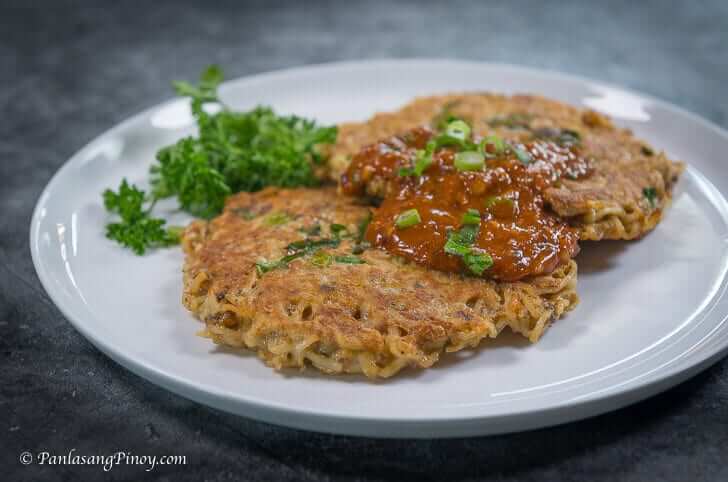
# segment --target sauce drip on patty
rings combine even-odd
[[[464,249],[490,259],[482,275],[505,281],[513,281],[529,276],[549,273],[578,253],[578,234],[569,225],[545,208],[541,192],[564,176],[575,179],[589,174],[588,162],[579,155],[577,146],[542,140],[507,147],[483,144],[486,154],[485,167],[464,171],[456,167],[457,148],[450,145],[433,150],[430,163],[419,175],[401,175],[401,170],[411,168],[435,134],[430,129],[418,128],[403,135],[367,147],[356,154],[341,181],[343,192],[361,196],[369,185],[378,183],[384,196],[367,229],[365,237],[372,245],[433,269],[454,272],[468,272],[468,257],[455,255],[447,242],[467,224],[471,224],[470,241]],[[418,219],[404,226],[401,215],[416,209]]]

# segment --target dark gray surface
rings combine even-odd
[[[127,372],[96,350],[72,328],[44,294],[32,267],[27,242],[30,214],[38,195],[55,170],[83,144],[131,114],[170,97],[169,79],[194,78],[208,62],[220,63],[231,77],[291,66],[344,59],[427,56],[510,62],[579,74],[641,90],[680,105],[726,128],[728,108],[725,86],[728,79],[728,2],[717,0],[700,4],[636,1],[561,4],[509,2],[487,8],[478,2],[388,3],[298,2],[287,5],[235,2],[205,7],[202,2],[110,2],[106,3],[7,1],[0,3],[0,377],[0,478],[7,480],[139,479],[148,477],[184,480],[478,479],[552,481],[577,480],[728,480],[728,362],[724,361],[679,387],[632,407],[586,421],[528,433],[476,439],[440,441],[391,441],[318,435],[269,426],[215,411],[174,396]],[[159,467],[147,474],[141,467],[117,467],[105,474],[100,467],[22,467],[17,459],[23,450],[66,453],[73,448],[83,455],[108,454],[121,450],[138,454],[186,454],[187,466]]]

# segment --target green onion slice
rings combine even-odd
[[[471,248],[471,250],[463,256],[463,262],[471,272],[479,276],[487,269],[493,266],[493,262],[492,258],[488,253],[476,251],[477,250]]]
[[[341,255],[333,257],[337,263],[350,264],[363,264],[366,262],[359,257],[354,255]]]
[[[480,152],[474,151],[466,151],[455,154],[454,163],[457,170],[462,171],[474,171],[481,170],[485,164],[485,158]]]
[[[405,211],[398,215],[395,221],[396,226],[401,229],[407,228],[415,225],[421,223],[421,218],[419,212],[415,209],[411,209]]]
[[[448,137],[462,141],[467,140],[470,136],[471,132],[471,128],[467,123],[462,120],[458,119],[453,121],[448,124],[445,130],[445,133]]]
[[[433,155],[434,147],[430,150],[429,143],[427,150],[418,150],[416,153],[415,159],[413,167],[403,167],[398,170],[398,175],[402,177],[413,176],[421,176],[428,167],[434,163]]]
[[[261,259],[256,262],[256,269],[259,275],[261,275],[279,267],[281,265],[280,260],[269,261]]]
[[[496,136],[490,136],[483,138],[480,144],[480,148],[486,157],[488,156],[501,155],[506,151],[507,146],[504,140]],[[493,146],[492,152],[488,151],[488,144]]]
[[[443,250],[448,254],[461,257],[464,264],[470,272],[479,276],[486,270],[492,267],[493,263],[492,257],[488,253],[481,249],[473,246],[478,234],[479,225],[473,224],[466,224],[458,231],[451,232]]]
[[[479,210],[473,209],[468,209],[466,213],[463,215],[462,222],[465,225],[476,225],[480,224],[481,219]]]
[[[328,247],[335,248],[339,246],[341,241],[337,238],[324,238],[315,240],[309,239],[295,241],[288,244],[286,249],[291,252],[298,252],[309,253],[319,249]]]
[[[366,216],[361,219],[358,224],[357,235],[357,241],[362,242],[365,236],[368,227],[371,221],[372,215],[371,211],[368,211]]]
[[[445,252],[452,255],[459,256],[463,256],[471,251],[471,247],[463,242],[456,233],[451,233],[444,247]]]
[[[468,245],[472,245],[475,241],[477,237],[479,228],[479,223],[477,224],[467,224],[463,226],[460,230],[459,235],[460,240],[464,243]]]
[[[491,208],[499,204],[507,204],[512,206],[514,204],[512,199],[499,196],[491,196],[485,199],[484,205],[486,209]]]
[[[421,176],[424,172],[434,161],[432,153],[422,150],[418,150],[413,170],[415,176]]]
[[[530,164],[533,160],[531,154],[525,150],[521,148],[515,146],[511,146],[511,148],[518,159],[521,163],[526,164]]]
[[[323,268],[329,266],[333,261],[333,257],[325,251],[317,251],[312,255],[309,262],[315,266]]]
[[[338,238],[341,237],[341,233],[348,233],[348,231],[347,227],[341,224],[335,223],[334,223],[330,225],[330,230],[334,236],[334,237]]]

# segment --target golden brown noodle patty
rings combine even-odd
[[[429,367],[438,360],[441,353],[477,346],[482,339],[495,336],[506,326],[536,342],[551,322],[576,305],[576,265],[572,260],[549,275],[536,277],[524,282],[505,283],[430,270],[396,259],[381,250],[369,249],[359,255],[365,264],[340,263],[324,256],[309,255],[262,274],[256,270],[256,261],[278,259],[286,253],[286,247],[294,241],[332,239],[331,223],[344,224],[350,233],[357,233],[357,226],[368,214],[369,209],[346,197],[336,195],[335,188],[282,190],[270,188],[255,194],[241,193],[230,198],[222,215],[209,222],[195,221],[186,229],[182,241],[186,253],[183,304],[207,325],[203,333],[217,344],[254,349],[273,368],[314,366],[327,373],[363,373],[370,377],[389,377],[406,366]],[[338,247],[324,250],[329,255],[350,256],[355,240],[345,235]],[[307,235],[303,231],[314,232],[315,225],[321,226],[318,235]]]
[[[672,187],[683,169],[683,164],[669,160],[663,152],[657,152],[635,137],[628,130],[616,128],[607,117],[592,111],[583,111],[561,103],[536,96],[526,95],[506,96],[476,93],[472,94],[438,96],[418,98],[395,112],[377,114],[366,123],[341,124],[337,143],[332,150],[332,179],[337,181],[345,170],[351,156],[364,146],[403,132],[420,125],[430,125],[450,115],[462,118],[472,125],[474,133],[480,135],[496,135],[509,140],[527,141],[536,132],[546,129],[567,129],[579,133],[583,155],[592,160],[593,174],[585,179],[574,180],[564,179],[544,192],[545,201],[557,213],[579,229],[581,239],[592,240],[637,238],[653,228],[660,221],[663,211],[670,203]],[[648,198],[645,194],[646,188],[650,194]]]

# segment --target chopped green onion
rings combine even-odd
[[[269,215],[264,219],[265,224],[269,226],[277,226],[285,224],[293,219],[284,211],[279,211],[281,212],[276,212]]]
[[[300,251],[295,253],[284,256],[278,260],[270,261],[263,260],[259,260],[256,264],[256,269],[259,275],[266,273],[275,269],[280,268],[287,267],[290,262],[305,255],[307,251]]]
[[[480,222],[476,224],[466,224],[458,231],[454,231],[449,234],[445,247],[445,251],[449,254],[461,256],[470,251],[470,247],[476,241]]]
[[[337,263],[352,264],[364,264],[365,262],[364,260],[357,256],[351,255],[341,255],[339,256],[335,256],[334,259]]]
[[[493,266],[493,260],[489,254],[481,249],[473,246],[478,234],[479,222],[477,224],[466,224],[458,231],[451,232],[444,247],[444,251],[448,254],[461,257],[465,265],[469,271],[477,275],[481,275],[486,270]]]
[[[513,199],[497,196],[491,196],[485,199],[484,205],[486,209],[491,208],[498,204],[506,204],[513,205]]]
[[[402,229],[410,227],[420,223],[421,219],[419,212],[415,209],[412,209],[405,211],[398,215],[395,221],[395,225],[399,228]]]
[[[581,140],[581,136],[580,133],[574,130],[551,127],[541,127],[532,130],[532,133],[535,138],[554,142],[561,146],[569,146],[579,144]]]
[[[416,153],[414,165],[413,167],[404,167],[399,169],[398,175],[402,177],[411,176],[421,176],[424,172],[434,161],[432,154],[434,149],[430,150],[428,146],[428,150],[418,150]]]
[[[332,239],[328,238],[321,238],[323,239],[314,240],[308,239],[291,242],[286,248],[288,251],[297,252],[309,253],[322,248],[327,247],[337,248],[340,244],[340,240],[337,238]]]
[[[426,152],[431,154],[438,148],[446,146],[456,146],[462,149],[471,150],[477,148],[470,139],[471,129],[469,125],[463,120],[457,119],[449,123],[443,132],[429,141],[426,146]]]
[[[334,237],[338,238],[340,237],[342,232],[348,232],[348,230],[346,226],[341,224],[335,223],[334,223],[330,225],[330,230],[334,236]]]
[[[487,156],[499,155],[503,154],[506,150],[507,146],[505,142],[500,138],[496,136],[488,136],[483,139],[480,144],[480,148],[484,155]],[[492,144],[494,152],[490,152],[487,146]]]
[[[467,140],[470,136],[471,132],[471,128],[467,123],[462,120],[458,119],[453,121],[448,124],[445,130],[445,135],[451,138],[463,141]]]
[[[259,275],[261,275],[277,268],[280,266],[280,260],[270,261],[262,260],[262,259],[256,262],[256,269]]]
[[[481,170],[485,164],[484,156],[480,152],[474,151],[464,151],[456,154],[454,160],[455,167],[460,171],[472,171]]]
[[[643,194],[647,199],[652,207],[656,207],[657,191],[655,187],[648,187],[643,189]]]
[[[368,227],[371,221],[372,215],[371,211],[368,211],[367,215],[359,222],[358,226],[357,241],[361,242],[364,238]]]
[[[462,219],[462,223],[466,225],[479,225],[481,220],[479,211],[475,209],[468,209],[466,213],[464,214]]]
[[[468,245],[462,242],[457,232],[454,232],[450,234],[444,247],[444,251],[448,254],[459,256],[463,256],[470,252],[471,247]]]
[[[325,251],[316,251],[310,259],[310,263],[315,266],[323,268],[331,265],[333,261],[333,257]]]
[[[518,159],[522,163],[527,165],[531,163],[533,159],[530,153],[523,149],[515,146],[511,146],[511,148]]]
[[[414,174],[417,176],[421,176],[424,172],[434,161],[432,155],[433,154],[423,150],[417,150],[417,156],[415,161],[414,170]]]
[[[561,129],[561,135],[555,140],[559,145],[566,146],[575,145],[581,143],[581,136],[579,132],[573,130],[565,129]]]
[[[448,115],[439,115],[434,118],[431,123],[432,126],[439,130],[444,130],[448,124],[454,121],[459,120],[459,118],[448,113],[444,113]]]
[[[494,206],[502,200],[503,199],[497,196],[489,196],[489,197],[485,199],[484,205],[486,209]]]
[[[283,265],[287,265],[290,262],[298,258],[305,256],[308,252],[306,251],[298,251],[300,252],[295,252],[282,257],[280,261]]]
[[[370,210],[365,217],[358,223],[357,236],[354,243],[352,247],[352,254],[359,254],[363,253],[366,249],[370,248],[370,243],[364,240],[369,223],[370,225],[372,214]]]
[[[364,252],[367,249],[371,247],[370,243],[366,241],[362,241],[354,244],[352,248],[352,253],[355,254],[360,254]]]
[[[451,121],[458,120],[458,117],[452,115],[452,109],[462,102],[458,100],[454,100],[447,103],[443,106],[438,114],[433,118],[431,122],[431,126],[439,130],[444,130]]]
[[[477,237],[480,223],[476,224],[467,224],[462,227],[459,233],[460,240],[468,245],[472,245],[475,241]]]
[[[471,250],[463,256],[463,262],[471,272],[479,276],[487,269],[493,266],[493,259],[487,252],[479,252],[471,248]]]
[[[286,267],[292,261],[312,253],[315,255],[319,253],[322,248],[335,248],[339,246],[341,242],[338,238],[331,239],[327,238],[314,240],[308,239],[291,242],[286,248],[289,253],[281,258],[273,261],[259,260],[256,264],[257,271],[261,275],[275,269]]]

